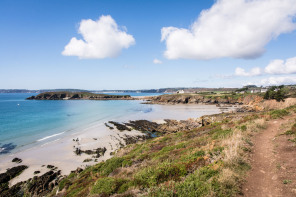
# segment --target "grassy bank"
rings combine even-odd
[[[93,195],[108,196],[112,195],[117,196],[137,196],[141,195],[148,196],[235,196],[241,192],[240,187],[244,179],[246,173],[250,168],[247,159],[253,145],[250,137],[255,133],[266,128],[266,121],[279,118],[294,113],[295,106],[282,110],[277,110],[261,113],[237,114],[221,114],[223,121],[213,123],[209,125],[193,130],[167,134],[163,136],[145,141],[146,142],[130,145],[122,149],[112,158],[106,161],[87,168],[81,173],[72,173],[59,184],[52,193],[53,196],[58,191],[61,196],[84,196]],[[294,126],[292,129],[294,134]]]

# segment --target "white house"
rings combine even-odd
[[[184,94],[184,90],[179,90],[178,89],[177,94]]]
[[[267,92],[268,89],[266,88],[262,88],[261,91],[261,93],[263,93]]]

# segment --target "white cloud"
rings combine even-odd
[[[284,76],[282,77],[271,77],[264,79],[261,80],[259,85],[267,86],[272,85],[285,85],[296,84],[296,77],[290,76]]]
[[[110,15],[106,16],[102,15],[96,22],[90,19],[81,21],[78,33],[82,35],[83,39],[78,39],[74,36],[67,45],[66,45],[62,54],[66,56],[77,56],[83,59],[100,59],[114,57],[118,56],[123,48],[128,48],[136,42],[133,36],[126,33],[126,28],[119,29],[115,21]]]
[[[269,74],[291,74],[296,73],[296,57],[292,58],[290,58],[285,61],[279,59],[271,61],[265,69],[265,72]]]
[[[162,64],[162,61],[158,59],[154,59],[153,62],[155,64]]]
[[[296,29],[296,25],[293,21],[296,14],[296,5],[295,0],[218,0],[210,9],[202,11],[197,20],[193,23],[189,29],[172,27],[163,27],[161,31],[161,41],[165,41],[167,47],[164,56],[169,59],[177,59],[181,58],[188,59],[209,59],[225,57],[242,58],[254,58],[262,55],[265,51],[264,46],[271,40],[283,33],[288,33]]]
[[[235,71],[235,75],[238,76],[257,76],[262,74],[261,71],[262,70],[258,67],[253,68],[248,72],[245,71],[245,69],[238,67],[237,67]]]
[[[260,71],[262,70],[258,67],[253,68],[249,71],[251,72],[246,72],[245,69],[238,67],[235,70],[235,75],[238,76],[243,76],[247,77],[256,76],[264,74],[277,74],[275,75],[284,74],[295,74],[296,72],[296,57],[294,57],[286,60],[276,59],[277,60],[272,60],[264,69],[264,71]]]

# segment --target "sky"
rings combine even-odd
[[[0,0],[0,89],[41,89],[72,88],[93,90],[112,89],[145,89],[175,87],[241,87],[245,85],[254,84],[259,86],[287,84],[296,84],[296,4],[294,0],[160,0],[43,0]]]

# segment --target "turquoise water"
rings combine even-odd
[[[150,105],[142,105],[140,101],[102,101],[80,100],[39,101],[35,100],[26,100],[24,99],[35,94],[24,93],[16,94],[11,93],[9,94],[0,94],[0,155],[2,155],[16,151],[21,149],[30,147],[47,140],[50,136],[61,136],[73,131],[81,129],[88,125],[98,122],[120,119],[122,117],[137,113],[149,113],[152,109]],[[136,96],[159,95],[157,94],[140,94],[133,93],[132,96]]]

